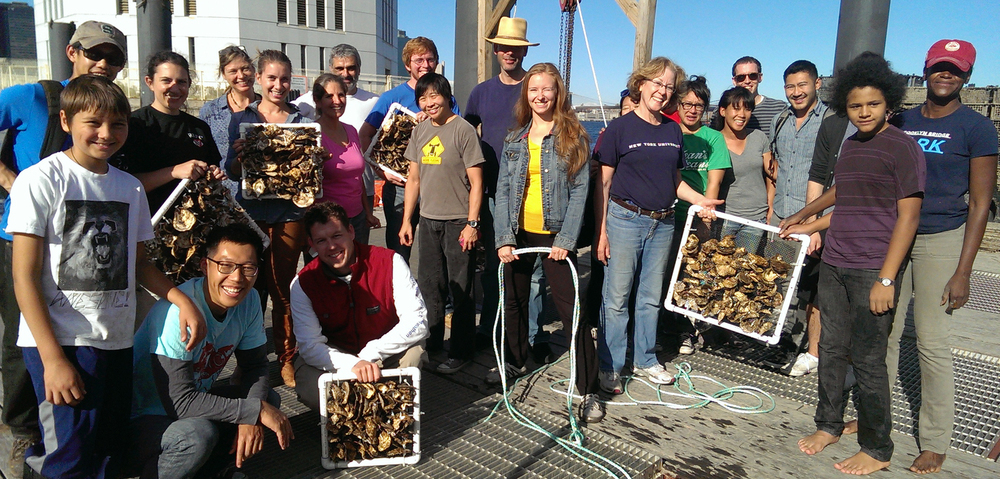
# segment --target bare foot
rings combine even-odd
[[[827,446],[835,443],[839,441],[839,436],[835,436],[823,431],[817,430],[816,432],[798,441],[798,445],[800,450],[808,455],[814,455],[822,451]]]
[[[844,428],[842,432],[843,435],[849,435],[854,434],[858,432],[858,420],[852,420],[845,423]]]
[[[931,451],[922,451],[913,462],[909,469],[911,471],[919,474],[936,473],[941,471],[942,465],[946,458],[946,454],[938,454]]]
[[[864,452],[859,452],[853,456],[840,462],[835,464],[835,467],[843,473],[855,475],[867,475],[885,468],[889,466],[891,462],[884,462],[876,460]]]

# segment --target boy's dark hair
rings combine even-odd
[[[146,76],[152,79],[155,77],[155,73],[158,66],[164,63],[172,63],[182,68],[191,80],[191,74],[188,61],[181,55],[173,51],[168,50],[164,50],[151,55],[146,64]]]
[[[705,77],[701,76],[692,76],[690,79],[683,81],[677,86],[675,95],[676,95],[679,101],[683,101],[683,99],[689,92],[693,92],[701,100],[705,103],[706,108],[708,106],[711,94]]]
[[[906,89],[906,81],[903,76],[893,71],[889,63],[882,56],[869,51],[859,55],[849,62],[835,77],[830,107],[839,113],[845,113],[847,109],[847,96],[855,88],[871,87],[880,90],[884,97],[886,102],[887,111],[893,111],[899,108],[905,95]]]
[[[205,250],[206,254],[213,254],[222,241],[226,241],[237,244],[244,245],[252,245],[255,251],[258,263],[262,257],[264,248],[262,240],[258,233],[248,225],[239,223],[234,223],[227,225],[213,228],[206,237],[205,244]]]
[[[744,87],[738,86],[724,91],[718,103],[718,111],[731,106],[743,106],[748,110],[752,112],[755,106],[755,95]],[[725,120],[720,113],[713,116],[710,128],[721,131],[725,123]]]
[[[131,111],[129,101],[120,87],[106,77],[100,75],[88,74],[77,77],[69,82],[60,95],[60,110],[64,111],[68,122],[72,119],[74,115],[80,112],[94,111],[99,114],[108,113],[128,120]]]
[[[785,70],[783,76],[783,81],[787,81],[788,76],[802,72],[808,73],[811,79],[814,80],[818,79],[818,70],[814,63],[807,60],[797,60],[788,66]]]
[[[735,61],[732,67],[732,76],[736,76],[736,68],[738,65],[752,63],[756,65],[758,70],[758,73],[762,73],[762,67],[760,62],[755,58],[751,56],[744,56]]]
[[[432,72],[428,72],[421,77],[417,82],[415,88],[415,98],[419,105],[419,98],[425,94],[429,88],[448,99],[449,104],[449,108],[453,108],[452,97],[452,91],[449,81],[442,75]]]
[[[345,229],[351,226],[349,218],[346,211],[342,206],[335,202],[325,202],[316,204],[308,208],[303,217],[303,222],[308,236],[311,238],[311,230],[314,225],[319,224],[326,224],[332,219],[338,220]]]

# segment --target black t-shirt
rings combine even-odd
[[[150,106],[146,106],[133,112],[130,119],[128,138],[114,165],[131,174],[146,173],[173,166],[195,159],[203,161],[211,165],[218,165],[221,158],[208,124],[198,118],[184,112],[177,115],[171,115],[160,112]],[[156,212],[180,181],[173,180],[146,193],[151,214]]]

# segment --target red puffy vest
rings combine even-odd
[[[349,285],[337,278],[325,275],[319,258],[314,259],[298,273],[299,283],[303,291],[311,300],[313,309],[319,321],[322,331],[330,346],[351,354],[358,354],[365,345],[372,340],[380,338],[399,322],[393,297],[392,277],[393,273],[393,251],[382,247],[365,245],[355,242],[356,261],[351,267],[351,280]]]

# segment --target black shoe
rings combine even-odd
[[[538,364],[551,364],[558,358],[551,350],[549,343],[546,342],[542,343],[536,343],[532,348],[532,352],[533,360]]]

